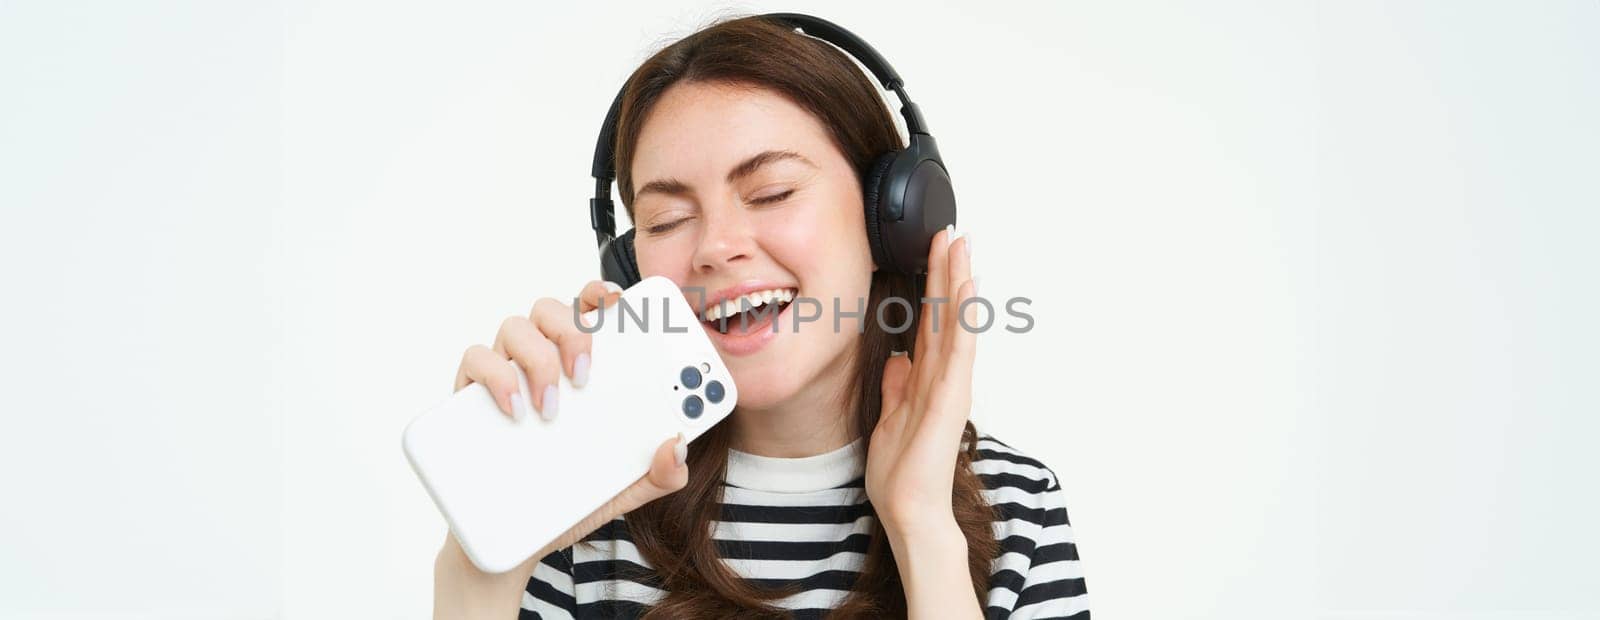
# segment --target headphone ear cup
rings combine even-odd
[[[886,174],[901,151],[891,151],[882,154],[876,158],[869,168],[863,180],[863,190],[866,231],[874,262],[881,268],[891,270],[895,269],[883,240],[881,212],[881,201],[884,194]]]
[[[602,280],[615,283],[626,289],[637,283],[642,279],[639,274],[633,243],[635,231],[631,229],[620,236],[607,242],[600,251]]]
[[[956,207],[952,186],[931,138],[924,135],[914,135],[907,149],[884,154],[875,162],[866,187],[868,237],[873,249],[874,259],[879,268],[911,275],[925,274],[931,241],[938,231],[956,223]]]

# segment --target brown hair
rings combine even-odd
[[[904,147],[897,129],[875,83],[842,51],[771,20],[756,16],[723,20],[686,37],[652,55],[628,79],[621,106],[614,154],[620,196],[631,217],[633,193],[631,166],[641,128],[655,102],[672,84],[692,82],[745,85],[774,91],[816,116],[857,172],[858,180],[878,154]],[[798,592],[798,583],[772,590],[744,581],[720,559],[709,522],[721,518],[722,487],[731,440],[728,424],[715,426],[689,447],[690,480],[685,488],[626,514],[630,539],[656,574],[635,575],[667,593],[645,616],[663,618],[738,617],[789,617],[788,613],[771,602]],[[976,429],[968,421],[955,468],[952,500],[955,517],[967,541],[969,570],[975,595],[981,603],[987,598],[992,562],[1000,552],[991,527],[995,513],[981,493],[983,485],[970,466],[976,455]],[[884,331],[877,320],[865,320],[865,330],[853,355],[854,383],[842,399],[853,414],[864,452],[880,416],[883,364],[892,350],[911,351],[916,325],[897,335]],[[830,617],[904,617],[907,608],[898,570],[882,524],[875,519],[864,565],[848,596]],[[871,312],[888,296],[920,299],[921,279],[881,270],[874,274],[867,307]],[[904,305],[891,304],[885,308],[884,324],[895,326],[905,323]]]

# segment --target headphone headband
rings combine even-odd
[[[905,92],[903,80],[889,63],[870,44],[841,26],[817,17],[798,13],[771,13],[759,17],[777,20],[808,35],[834,45],[861,62],[886,89],[895,92],[902,104],[900,112],[906,123],[908,133],[928,135],[925,122],[919,110]],[[603,122],[597,141],[591,167],[591,175],[595,181],[594,197],[590,201],[591,228],[596,232],[597,244],[603,247],[616,237],[614,207],[610,195],[611,185],[615,178],[614,146],[621,103],[627,88],[626,82],[617,92]]]

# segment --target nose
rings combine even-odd
[[[756,242],[753,236],[753,227],[742,207],[726,203],[713,208],[705,209],[702,214],[701,236],[693,258],[694,270],[699,274],[708,275],[735,267],[738,263],[751,261],[756,249]]]

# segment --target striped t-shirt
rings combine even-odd
[[[863,564],[874,519],[868,510],[864,481],[863,440],[824,454],[800,458],[774,458],[730,450],[725,479],[721,520],[713,522],[715,540],[722,558],[737,574],[755,583],[800,582],[805,590],[774,602],[800,618],[820,618],[843,601]],[[986,618],[1089,618],[1086,588],[1062,489],[1054,472],[1036,460],[980,431],[974,470],[983,481],[985,498],[998,509],[993,529],[1002,551],[995,561],[984,608]],[[618,517],[582,539],[593,545],[577,544],[552,552],[537,565],[523,596],[521,618],[600,618],[637,617],[665,593],[641,581],[621,576],[617,568],[631,564],[651,568],[631,543],[624,518]]]

